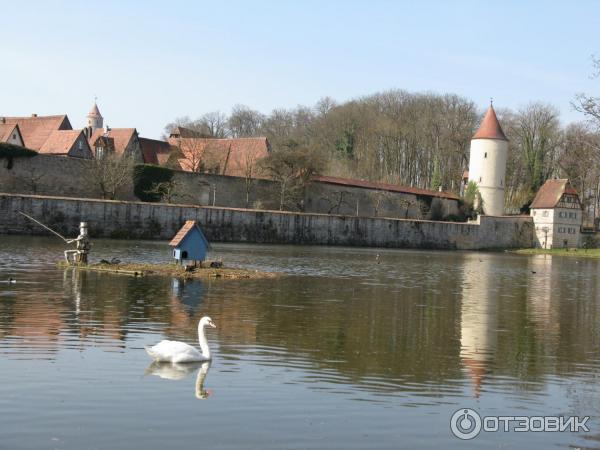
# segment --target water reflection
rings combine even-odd
[[[173,277],[172,282],[173,297],[178,299],[182,304],[183,308],[192,314],[200,307],[205,291],[204,284],[198,280],[186,280],[174,278]]]
[[[147,364],[143,346],[167,338],[197,345],[197,323],[203,315],[210,315],[220,326],[210,337],[215,366],[152,364],[146,372],[161,378],[182,380],[196,372],[195,397],[206,398],[205,379],[210,369],[217,374],[210,382],[221,394],[211,400],[211,408],[223,400],[226,411],[238,408],[243,400],[251,405],[267,401],[278,411],[288,411],[301,398],[315,394],[314,403],[359,400],[363,406],[382,404],[389,409],[373,416],[393,430],[388,413],[407,406],[434,417],[474,399],[481,405],[510,405],[509,415],[523,408],[542,413],[552,409],[577,413],[595,413],[600,369],[600,285],[597,275],[600,263],[594,260],[487,254],[379,250],[380,264],[371,264],[375,250],[281,247],[221,246],[217,251],[233,265],[246,258],[258,267],[278,268],[294,275],[272,280],[185,281],[151,276],[140,278],[72,270],[59,270],[51,263],[55,248],[36,239],[35,265],[31,242],[19,246],[12,241],[0,246],[0,280],[17,273],[17,284],[0,284],[0,365],[7,387],[0,387],[0,406],[29,413],[40,409],[34,402],[10,403],[8,387],[19,390],[22,364],[41,363],[58,393],[79,380],[99,380],[90,367],[99,368],[117,384],[132,379],[131,391],[120,391],[124,399],[150,394],[155,403],[189,395],[184,383],[163,383],[150,377],[139,383],[139,376]],[[154,258],[163,251],[157,243],[136,243],[136,254]],[[101,242],[94,250],[108,249],[97,256],[110,259],[110,242]],[[410,423],[428,429],[426,420]],[[89,395],[107,395],[108,388]],[[133,406],[128,411],[134,417],[138,411]],[[53,379],[54,368],[62,374]],[[125,255],[126,247],[117,247]]]
[[[483,260],[480,255],[475,254],[465,256],[463,260],[463,275],[460,322],[460,358],[463,365],[468,371],[468,375],[472,383],[475,398],[480,396],[484,378],[494,357],[497,343],[497,305],[495,298],[493,260],[485,256]]]
[[[207,390],[203,386],[211,365],[211,361],[186,363],[185,364],[171,363],[154,361],[146,368],[145,375],[154,375],[166,380],[180,380],[184,379],[197,370],[197,375],[195,385],[195,396],[199,399],[207,399],[213,392],[211,389]]]
[[[208,362],[203,362],[198,372],[196,380],[195,389],[195,395],[197,399],[207,399],[213,393],[212,389],[205,390],[204,383],[207,375],[210,369],[211,364],[209,360]]]
[[[147,368],[145,372],[146,375],[154,375],[163,379],[174,380],[182,380],[201,367],[202,363],[184,363],[186,364],[163,362],[153,361]]]
[[[360,389],[394,392],[454,391],[464,373],[471,384],[474,397],[480,397],[487,374],[508,375],[524,381],[538,381],[547,370],[566,370],[586,362],[597,347],[598,287],[594,272],[597,262],[579,261],[575,272],[571,261],[556,263],[556,259],[505,257],[501,255],[406,253],[398,260],[382,251],[381,264],[361,267],[358,261],[352,270],[364,272],[351,280],[323,277],[289,277],[276,280],[256,280],[207,283],[155,277],[140,279],[68,269],[60,272],[60,288],[53,272],[37,274],[39,285],[23,283],[0,288],[5,299],[0,305],[0,352],[50,358],[61,348],[84,348],[89,345],[117,351],[126,351],[128,335],[150,332],[193,343],[197,340],[197,322],[204,315],[210,315],[221,324],[215,335],[222,354],[252,360],[262,364],[289,364],[290,358],[307,363],[306,382],[334,369],[335,383],[353,383]],[[315,262],[324,266],[332,265],[339,255],[323,255]],[[342,264],[350,263],[342,257]]]

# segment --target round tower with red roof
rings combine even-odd
[[[508,141],[499,123],[493,107],[491,103],[477,131],[471,139],[469,169],[469,180],[477,183],[482,202],[482,207],[484,214],[489,215],[499,216],[504,214],[504,192],[507,156],[508,152]]]

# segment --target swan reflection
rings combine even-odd
[[[181,380],[187,377],[197,369],[198,369],[195,386],[195,396],[199,399],[206,399],[212,394],[212,390],[208,390],[204,389],[204,382],[211,365],[210,361],[186,363],[183,364],[164,362],[153,361],[148,367],[145,372],[146,375],[154,375],[163,379],[176,380]]]

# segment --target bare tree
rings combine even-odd
[[[219,111],[215,111],[204,114],[197,121],[197,126],[200,132],[208,137],[215,138],[223,138],[227,137],[227,129],[228,117]]]
[[[369,196],[372,202],[374,214],[374,217],[378,217],[380,211],[382,207],[384,202],[390,198],[391,194],[389,191],[377,190],[369,192]]]
[[[135,164],[133,158],[128,156],[121,156],[114,154],[109,154],[102,158],[91,160],[89,168],[89,175],[88,180],[92,185],[100,190],[103,199],[116,199],[119,189],[132,182],[133,170]]]
[[[205,171],[204,159],[204,155],[206,144],[204,140],[195,138],[179,138],[176,145],[178,156],[177,156],[179,164],[184,171],[200,173]]]
[[[350,208],[354,208],[355,204],[355,200],[351,192],[345,190],[329,192],[324,195],[319,199],[327,203],[328,207],[327,214],[340,214],[343,206]]]
[[[235,105],[233,108],[228,121],[228,129],[231,136],[235,138],[250,137],[257,136],[260,132],[265,117],[259,112],[251,109],[243,105]]]
[[[524,161],[530,192],[535,193],[549,177],[553,171],[556,153],[561,143],[562,136],[556,108],[550,105],[541,103],[531,103],[520,111],[516,118],[517,122],[513,131],[517,138]]]
[[[594,123],[597,128],[600,128],[600,97],[596,97],[580,93],[576,95],[576,100],[572,104],[577,111],[581,112]],[[594,70],[592,74],[592,78],[600,78],[600,58],[592,57],[592,62]]]
[[[30,166],[23,175],[18,177],[19,181],[26,186],[31,193],[37,194],[39,188],[43,179],[47,176],[47,171],[42,171],[35,167]]]
[[[227,137],[227,131],[228,117],[219,111],[215,111],[204,114],[196,119],[192,119],[188,116],[182,116],[167,124],[164,129],[163,138],[168,138],[174,128],[181,127],[193,131],[195,136],[199,137],[216,138],[223,138]]]
[[[310,183],[313,176],[318,173],[322,165],[322,162],[318,154],[312,150],[305,147],[298,146],[296,142],[289,142],[287,145],[275,150],[267,157],[260,161],[261,168],[265,171],[266,174],[279,183],[279,196],[280,210],[293,207],[303,210],[304,208],[303,202],[306,186]]]

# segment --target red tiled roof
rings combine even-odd
[[[74,146],[77,140],[82,133],[82,130],[57,130],[52,132],[39,150],[39,153],[46,154],[67,155]],[[83,149],[85,153],[85,156],[91,156],[85,150],[89,151],[89,147]],[[85,137],[83,137],[82,141],[87,144]]]
[[[383,190],[387,191],[405,193],[424,196],[444,198],[455,200],[460,198],[456,195],[451,193],[398,185],[375,182],[326,176],[318,176],[313,177],[313,181],[324,183],[355,187],[378,190]]]
[[[114,140],[114,147],[115,153],[123,154],[132,138],[136,133],[136,128],[109,128],[108,132],[102,128],[97,128],[92,134],[89,140],[90,146],[97,140],[99,136],[104,135],[108,136]]]
[[[219,139],[209,138],[169,138],[169,143],[179,148],[183,157],[178,159],[184,171],[197,171],[200,161],[209,166],[219,166],[221,175],[238,176],[245,176],[246,169],[251,163],[254,167],[257,161],[269,155],[269,144],[267,138],[263,137],[253,138]]]
[[[171,130],[169,138],[198,138],[202,137],[201,133],[191,129],[179,126],[178,126]]]
[[[171,154],[171,146],[168,142],[146,138],[139,138],[142,153],[145,164],[162,164],[166,163]]]
[[[13,117],[4,117],[4,123],[9,124],[18,124],[25,147],[35,150],[39,150],[43,145],[53,131],[60,130],[72,130],[72,127],[66,115],[54,115],[52,116]]]
[[[539,190],[530,206],[531,209],[540,209],[538,208],[549,209],[554,208],[560,200],[564,193],[578,196],[577,192],[571,185],[568,179],[553,179],[551,180],[547,180]]]
[[[189,231],[196,226],[197,222],[193,220],[188,220],[177,233],[170,242],[169,245],[172,246],[178,246],[183,240]]]
[[[494,110],[492,106],[490,106],[485,115],[477,131],[471,139],[491,139],[508,140],[505,135],[499,123],[496,115]]]
[[[8,124],[0,123],[0,142],[7,142],[12,138],[12,134],[15,132],[15,128],[20,137],[20,133],[19,128],[17,124]]]
[[[159,153],[157,155],[158,164],[161,165],[166,165],[169,161],[170,156],[171,158],[171,154]],[[180,170],[180,165],[179,168]]]

